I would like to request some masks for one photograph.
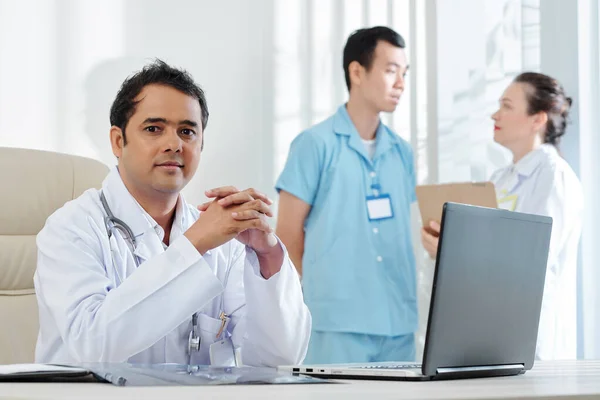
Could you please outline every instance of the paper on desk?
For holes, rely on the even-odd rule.
[[[177,364],[110,364],[93,363],[89,364],[83,364],[88,370],[93,371],[94,375],[117,386],[149,386],[192,385],[280,384],[303,384],[332,383],[322,379],[306,376],[296,376],[290,373],[278,371],[274,368],[256,367],[240,367],[192,366]]]
[[[44,364],[11,364],[7,365],[0,365],[0,375],[10,375],[28,373],[53,372],[57,373],[68,372],[86,372],[87,370],[81,368]]]

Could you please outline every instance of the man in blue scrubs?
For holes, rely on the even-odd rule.
[[[313,315],[313,331],[305,363],[331,363],[415,360],[414,332],[417,327],[416,275],[410,228],[410,204],[415,201],[415,176],[412,150],[408,144],[380,121],[379,113],[394,111],[404,90],[405,76],[408,68],[403,37],[387,27],[375,27],[356,31],[349,37],[344,49],[343,64],[350,99],[333,116],[301,133],[292,143],[286,165],[276,184],[280,197],[277,230],[302,278],[305,301]]]

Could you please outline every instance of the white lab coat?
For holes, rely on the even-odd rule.
[[[500,208],[521,212],[549,216],[553,218],[553,224],[540,321],[536,354],[537,359],[576,359],[576,278],[578,247],[581,234],[583,209],[583,194],[580,182],[571,168],[552,145],[545,144],[527,155],[517,163],[495,172],[491,179],[495,184]]]
[[[138,269],[124,237],[116,229],[109,241],[98,190],[89,190],[54,213],[37,237],[38,264],[34,279],[39,308],[40,328],[36,350],[36,362],[52,363],[93,362],[172,363],[188,364],[187,352],[192,314],[198,311],[202,342],[200,352],[193,353],[192,364],[209,364],[208,346],[214,342],[221,323],[219,316],[222,295],[226,314],[235,311],[227,328],[236,347],[240,346],[243,364],[271,366],[301,363],[305,355],[311,331],[311,316],[304,302],[299,279],[286,250],[281,271],[266,281],[260,274],[258,259],[252,250],[234,240],[201,255],[183,234],[198,218],[199,212],[180,196],[170,238],[170,246],[165,249],[162,230],[129,193],[115,167],[103,183],[103,191],[113,215],[131,226],[138,242],[135,252],[142,262]],[[232,271],[224,288],[225,277],[228,267]]]

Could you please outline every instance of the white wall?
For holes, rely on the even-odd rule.
[[[271,170],[273,162],[272,151],[266,143],[271,143],[272,129],[270,114],[272,99],[270,60],[272,35],[266,34],[272,24],[272,4],[268,1],[231,0],[226,2],[203,0],[114,0],[92,1],[66,0],[0,0],[0,146],[35,148],[92,157],[111,165],[115,162],[109,147],[109,108],[122,81],[130,74],[155,57],[187,69],[206,91],[210,114],[205,140],[205,148],[197,175],[185,190],[186,197],[194,202],[202,202],[204,189],[228,184],[257,187],[274,196]]]
[[[497,110],[498,100],[504,90],[516,75],[532,65],[526,66],[524,60],[539,60],[539,44],[527,40],[535,26],[535,19],[531,22],[530,14],[534,16],[537,5],[532,0],[437,0],[437,92],[438,166],[440,182],[487,180],[495,170],[509,163],[508,152],[493,142],[493,122],[490,116]],[[532,13],[526,15],[523,11],[532,9]]]
[[[578,358],[596,359],[600,357],[600,294],[598,288],[600,281],[598,262],[600,258],[600,250],[598,246],[600,215],[597,205],[600,199],[600,162],[598,158],[600,121],[597,111],[600,107],[600,79],[598,74],[600,62],[600,12],[597,0],[581,0],[566,2],[558,0],[544,0],[541,4],[542,29],[541,34],[542,56],[541,71],[556,77],[564,86],[569,95],[575,99],[570,115],[571,124],[561,142],[561,152],[579,176],[583,187],[585,204],[582,238],[579,256],[578,285]]]

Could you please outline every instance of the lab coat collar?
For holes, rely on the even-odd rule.
[[[542,162],[546,154],[552,153],[557,154],[556,148],[550,144],[543,144],[534,150],[529,153],[515,164],[514,163],[514,167],[517,173],[522,176],[527,177],[531,176],[539,166]]]
[[[103,182],[102,189],[112,213],[115,217],[120,219],[130,227],[138,243],[134,253],[143,260],[147,260],[162,249],[162,240],[164,236],[162,229],[154,219],[145,211],[128,190],[124,184],[117,167],[115,166]],[[172,227],[170,239],[171,242],[181,235],[187,230],[189,222],[189,217],[187,214],[188,207],[182,195],[180,194],[177,202],[175,219]]]
[[[149,227],[143,235],[139,239],[138,244],[134,252],[142,261],[150,259],[154,255],[161,253],[164,248],[163,244],[164,234],[165,234],[161,226],[136,202],[144,217],[147,221]],[[188,229],[185,224],[186,218],[184,210],[187,210],[185,202],[180,194],[176,207],[175,216],[171,230],[170,239],[170,244]]]
[[[342,104],[338,109],[333,120],[333,129],[336,134],[347,136],[349,137],[348,143],[350,147],[363,156],[370,164],[371,160],[363,143],[362,140],[347,111],[346,104]],[[380,156],[392,148],[397,141],[395,135],[391,135],[380,120],[376,133],[376,150],[373,158],[373,162]]]

